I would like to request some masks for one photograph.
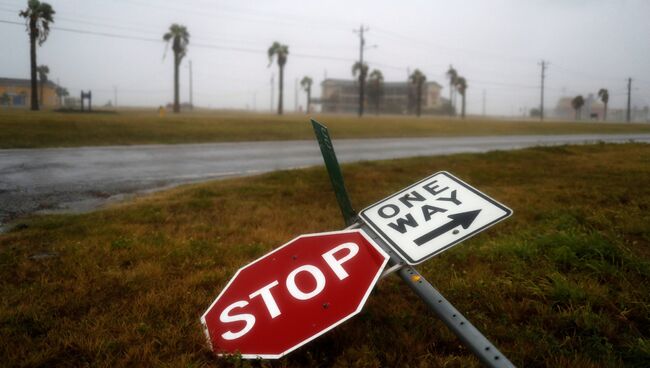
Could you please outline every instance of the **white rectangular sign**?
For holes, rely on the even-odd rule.
[[[414,265],[422,262],[506,218],[513,214],[511,210],[447,172],[438,172],[364,209],[359,216],[387,242],[407,263]]]

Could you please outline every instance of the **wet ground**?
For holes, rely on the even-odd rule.
[[[301,141],[251,142],[203,144],[125,146],[98,147],[0,150],[0,227],[13,219],[36,212],[86,211],[96,208],[109,201],[120,200],[139,193],[162,189],[190,182],[256,174],[276,170],[323,164],[316,140]],[[580,135],[467,137],[335,140],[334,145],[340,162],[347,162],[419,156],[515,149],[541,145],[578,144],[597,142],[650,142],[650,134],[598,135]]]

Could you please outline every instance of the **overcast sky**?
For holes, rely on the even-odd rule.
[[[381,69],[387,81],[406,80],[408,71],[418,68],[431,80],[444,85],[443,95],[448,97],[448,82],[444,75],[450,63],[468,80],[468,112],[481,114],[482,96],[485,90],[487,114],[512,115],[539,105],[540,60],[548,60],[546,106],[552,108],[560,96],[595,93],[601,87],[610,89],[610,107],[624,107],[627,78],[633,77],[633,105],[650,105],[650,0],[564,0],[386,1],[382,0],[346,1],[333,0],[321,1],[108,0],[49,0],[56,12],[54,25],[48,40],[38,51],[38,63],[49,65],[50,77],[77,95],[81,89],[92,89],[96,103],[103,104],[113,99],[113,87],[117,87],[119,105],[158,105],[171,101],[173,90],[171,54],[163,59],[165,45],[161,37],[172,22],[186,25],[191,35],[189,51],[181,67],[181,101],[189,100],[188,61],[192,60],[194,72],[194,104],[207,107],[270,109],[270,79],[273,72],[277,80],[277,65],[268,66],[267,49],[276,40],[289,45],[290,54],[285,70],[285,105],[288,110],[294,109],[295,81],[308,74],[316,81],[314,95],[320,96],[320,82],[325,77],[351,79],[351,67],[359,52],[359,37],[352,29],[367,25],[366,43],[378,47],[366,49],[365,56],[371,69]],[[28,38],[24,26],[0,22],[0,42],[4,51],[0,54],[0,77],[29,78]],[[0,0],[0,21],[23,22],[16,14],[27,5],[25,0]],[[301,91],[298,103],[304,106],[305,96]]]

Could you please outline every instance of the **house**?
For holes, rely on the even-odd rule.
[[[0,78],[0,106],[5,106],[29,108],[31,103],[31,79]],[[60,104],[60,99],[57,95],[57,85],[50,81],[46,82],[42,86],[39,80],[38,85],[39,106],[47,108],[57,108]]]
[[[359,104],[359,84],[357,80],[334,79],[325,79],[321,84],[322,91],[320,99],[313,99],[313,102],[321,104],[321,112],[326,113],[357,113]],[[416,90],[414,85],[407,81],[399,82],[383,82],[379,99],[379,113],[402,114],[414,113],[416,106]],[[439,114],[444,112],[444,102],[440,95],[442,85],[432,81],[423,85],[421,109],[423,114]],[[369,113],[374,113],[376,109],[376,96],[371,85],[367,82],[364,99],[364,110]]]
[[[585,102],[581,109],[581,120],[602,120],[604,116],[604,104],[598,100],[596,98],[593,94],[588,94],[584,100]],[[575,109],[573,109],[572,103],[573,97],[560,97],[553,112],[554,117],[566,120],[574,120],[576,115]],[[608,120],[611,120],[611,111]]]

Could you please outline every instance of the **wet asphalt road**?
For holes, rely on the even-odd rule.
[[[36,212],[81,211],[90,210],[112,200],[118,200],[130,195],[197,181],[255,174],[270,171],[323,164],[316,140],[301,141],[253,142],[201,144],[128,146],[0,150],[0,225],[18,217]],[[347,162],[470,152],[484,152],[494,150],[507,150],[541,145],[578,144],[600,141],[613,142],[650,142],[650,134],[598,135],[582,135],[528,136],[515,136],[338,140],[333,141],[340,162]]]

